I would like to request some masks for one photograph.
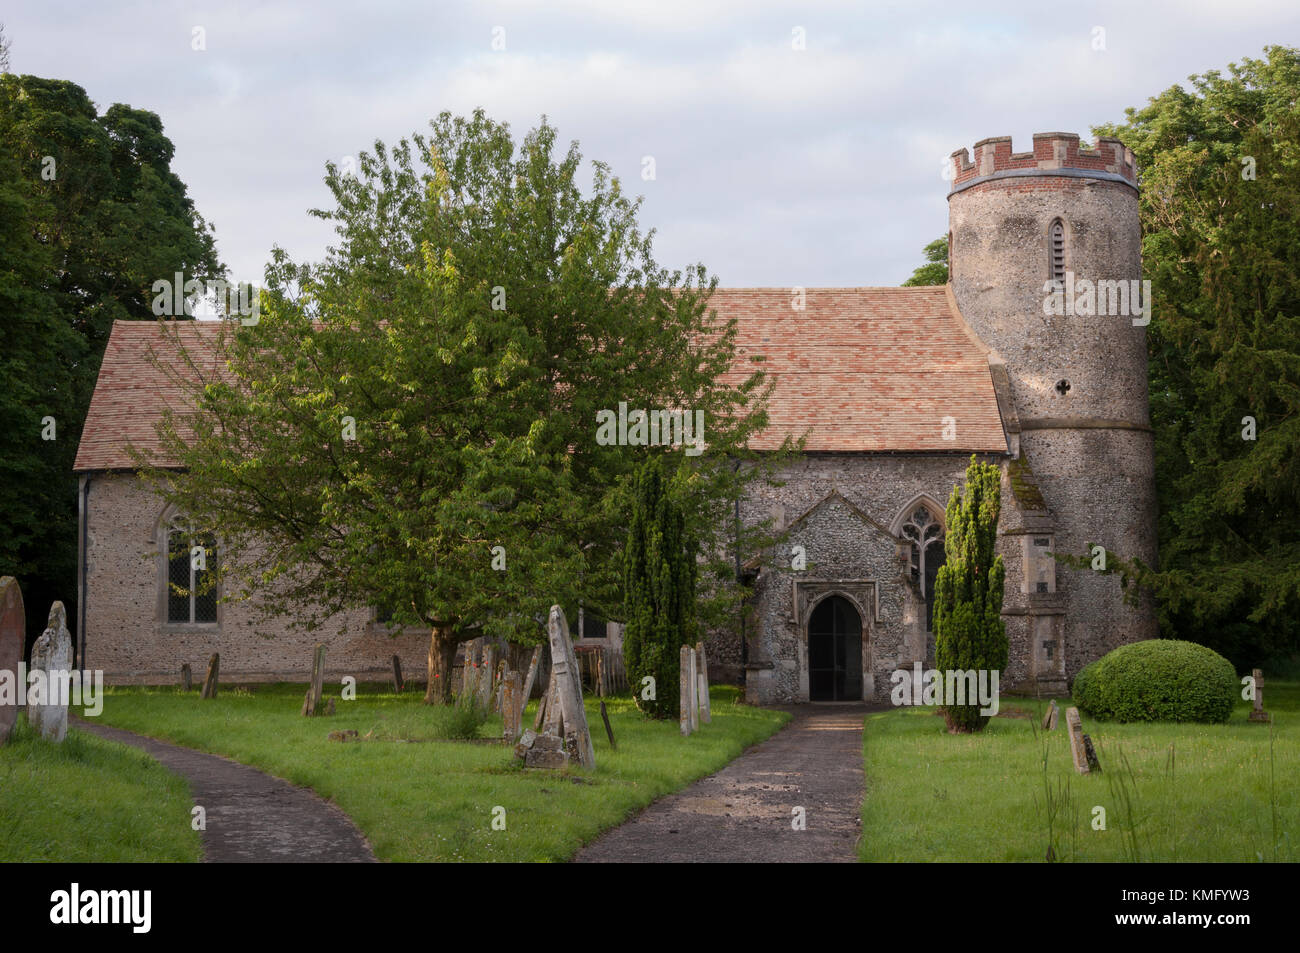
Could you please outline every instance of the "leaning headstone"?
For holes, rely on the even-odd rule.
[[[702,641],[697,643],[696,651],[697,663],[698,708],[701,720],[706,724],[711,723],[711,712],[708,682],[708,672],[704,645]]]
[[[503,720],[503,740],[512,745],[520,735],[523,706],[522,677],[516,672],[510,672],[504,680],[503,687],[502,716]]]
[[[62,603],[56,600],[51,608],[46,628],[33,647],[31,655],[31,669],[44,673],[44,697],[40,703],[33,703],[29,696],[27,710],[29,724],[46,740],[61,742],[65,739],[67,730],[67,693],[71,671],[71,638],[66,623],[66,613]]]
[[[693,679],[691,661],[694,652],[690,647],[682,645],[679,652],[680,680],[679,695],[679,724],[681,736],[689,736],[692,730],[691,708]]]
[[[1252,672],[1254,683],[1254,692],[1253,707],[1248,717],[1248,721],[1252,722],[1267,723],[1271,720],[1271,715],[1263,709],[1262,694],[1263,681],[1262,670],[1255,668]]]
[[[183,690],[187,692],[191,691],[193,682],[192,669],[188,662],[182,664],[181,673],[181,678]]]
[[[302,710],[302,715],[310,717],[318,714],[318,710],[321,705],[326,647],[324,643],[318,643],[315,647],[313,655],[311,682],[306,694]]]
[[[521,708],[526,705],[531,696],[532,691],[536,678],[541,656],[541,646],[539,645],[534,647],[530,663],[523,686]]]
[[[552,605],[548,622],[548,633],[551,650],[552,666],[556,674],[556,689],[564,723],[564,736],[573,738],[579,762],[586,768],[595,768],[594,751],[586,719],[575,655],[564,613],[559,605]]]
[[[1080,715],[1077,707],[1066,708],[1066,720],[1074,766],[1077,772],[1083,774],[1090,773],[1091,768],[1088,759]]]
[[[1059,710],[1056,700],[1053,699],[1044,714],[1041,726],[1043,730],[1052,731],[1057,726]]]
[[[0,577],[0,684],[8,682],[8,689],[0,692],[0,745],[4,744],[11,732],[17,717],[18,707],[20,666],[25,648],[25,611],[20,586],[13,576]]]
[[[392,660],[393,676],[395,692],[399,694],[403,692],[404,687],[399,654],[392,654]]]
[[[219,653],[214,653],[210,659],[200,696],[201,699],[213,699],[217,696],[219,672]]]
[[[1089,773],[1101,773],[1101,768],[1098,757],[1090,737],[1086,732],[1082,736],[1085,757],[1089,769]]]

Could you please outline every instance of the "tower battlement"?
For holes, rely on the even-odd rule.
[[[1101,137],[1093,148],[1080,147],[1080,136],[1060,131],[1034,134],[1032,152],[1012,152],[1012,139],[1008,136],[986,138],[975,144],[973,162],[965,148],[952,152],[953,170],[953,190],[958,189],[977,179],[1021,175],[1049,175],[1066,169],[1065,174],[1106,173],[1105,178],[1116,177],[1136,186],[1137,180],[1135,161],[1132,152],[1116,138]]]

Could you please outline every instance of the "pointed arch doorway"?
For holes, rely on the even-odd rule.
[[[813,609],[808,624],[809,701],[829,701],[860,700],[862,696],[862,619],[853,604],[842,596],[832,595],[820,601]]]

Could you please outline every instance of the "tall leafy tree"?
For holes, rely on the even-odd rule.
[[[0,352],[0,412],[7,423],[7,446],[0,458],[0,511],[6,514],[5,531],[0,537],[0,574],[14,574],[25,588],[29,631],[40,632],[52,600],[63,600],[76,620],[77,502],[72,463],[112,320],[154,317],[149,307],[151,284],[181,271],[189,277],[212,278],[222,273],[210,228],[198,216],[181,180],[169,169],[173,151],[157,115],[117,103],[101,115],[82,88],[66,81],[0,74],[0,277],[0,322],[6,338]]]
[[[929,243],[922,251],[927,262],[915,269],[911,277],[904,282],[902,287],[942,285],[949,280],[948,259],[948,237],[944,236]]]
[[[517,145],[507,128],[477,111],[470,117],[438,116],[428,132],[361,155],[357,176],[327,167],[334,208],[314,213],[335,223],[340,242],[318,266],[296,265],[279,251],[268,269],[259,324],[226,328],[223,377],[205,380],[198,365],[183,369],[197,412],[164,423],[164,443],[186,469],[151,473],[164,495],[222,536],[227,590],[314,628],[340,610],[382,605],[397,624],[430,630],[428,701],[443,701],[457,642],[482,634],[524,643],[539,641],[550,604],[583,605],[607,619],[620,617],[621,558],[632,475],[649,447],[597,441],[599,413],[673,407],[703,414],[705,446],[673,454],[690,465],[689,518],[702,527],[726,527],[718,515],[752,471],[727,465],[766,422],[760,374],[730,384],[736,327],[707,308],[715,282],[700,265],[672,273],[655,262],[650,237],[636,226],[637,208],[603,164],[594,163],[590,189],[581,189],[578,145],[557,151],[555,129],[544,121]]]
[[[624,559],[624,591],[627,621],[624,636],[624,659],[637,706],[644,712],[658,718],[679,716],[680,647],[696,643],[696,588],[698,580],[698,545],[677,497],[682,488],[672,486],[672,472],[666,475],[661,453],[648,456],[637,474]]]
[[[945,542],[946,562],[937,573],[934,619],[936,642],[936,664],[938,671],[1004,671],[1008,662],[1009,645],[1002,616],[1005,572],[1002,557],[996,553],[997,529],[1000,510],[1000,471],[996,466],[978,463],[972,455],[963,487],[954,486],[946,509],[947,535]],[[945,705],[945,717],[950,730],[957,732],[982,731],[989,717],[981,714],[979,704]]]
[[[1140,109],[1128,109],[1125,124],[1099,127],[1097,133],[1116,136],[1133,149],[1142,174],[1143,275],[1152,280],[1155,304],[1148,333],[1152,422],[1156,432],[1160,572],[1115,554],[1112,567],[1155,587],[1165,634],[1209,645],[1243,667],[1300,648],[1300,332],[1300,50],[1270,46],[1264,56],[1190,78],[1191,90],[1174,85]]]

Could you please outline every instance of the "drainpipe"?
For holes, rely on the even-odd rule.
[[[79,480],[79,498],[78,502],[79,528],[78,555],[78,632],[80,644],[74,663],[75,668],[85,671],[87,600],[88,517],[88,504],[90,485],[90,474],[82,474]]]
[[[737,489],[734,512],[735,536],[735,569],[736,581],[738,585],[742,585],[742,575],[740,545],[740,495]],[[746,607],[743,598],[740,604],[741,680],[742,689],[747,683],[747,666],[748,660],[745,615]],[[733,466],[733,473],[738,473],[741,460],[735,459]]]

